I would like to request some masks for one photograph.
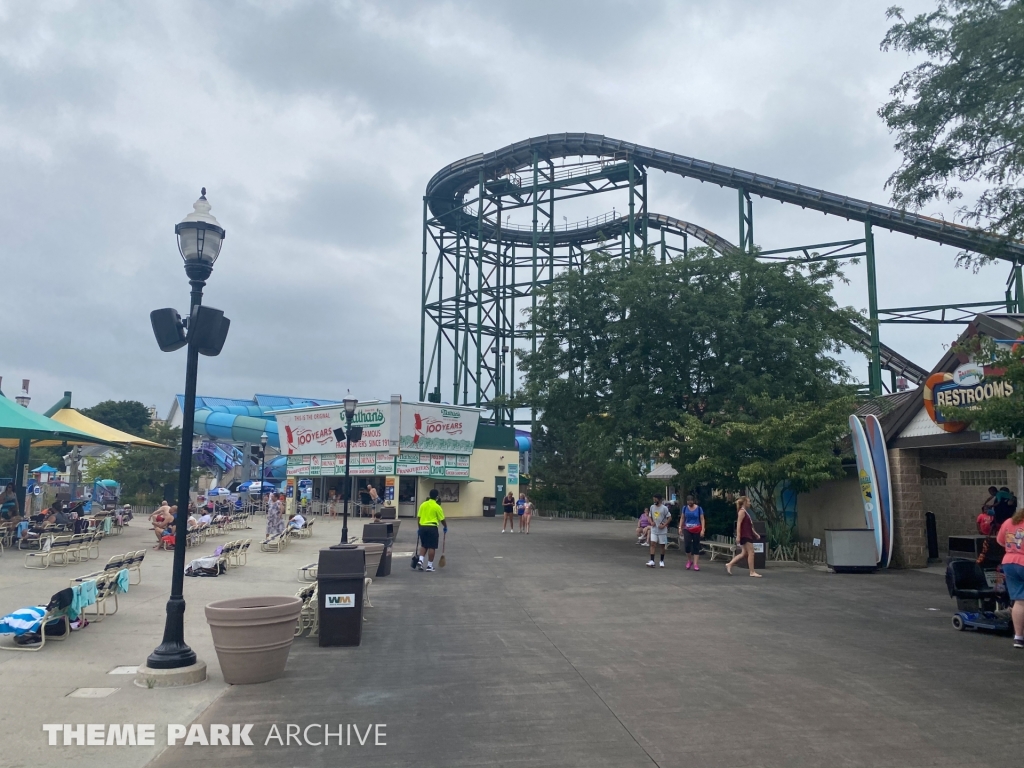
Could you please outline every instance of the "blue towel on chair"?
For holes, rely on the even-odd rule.
[[[45,606],[33,606],[17,610],[0,619],[0,634],[11,634],[18,636],[35,631],[39,628],[46,613]]]
[[[116,583],[116,590],[120,593],[127,593],[129,589],[129,573],[128,569],[121,569],[118,573]]]
[[[85,580],[80,586],[81,602],[82,607],[90,606],[96,603],[97,597],[97,588],[95,580]]]

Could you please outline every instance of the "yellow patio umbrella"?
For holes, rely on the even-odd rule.
[[[121,444],[125,446],[135,446],[171,449],[171,447],[141,438],[105,425],[86,416],[72,408],[63,408],[50,417],[54,420],[79,431],[92,435],[107,443]]]

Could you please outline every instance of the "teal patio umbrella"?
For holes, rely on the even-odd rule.
[[[23,440],[39,441],[44,440],[57,440],[71,444],[91,444],[114,445],[82,431],[73,428],[21,406],[0,394],[0,447],[17,447],[19,442]]]

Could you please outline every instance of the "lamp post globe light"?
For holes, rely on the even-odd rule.
[[[165,628],[161,644],[150,654],[140,675],[152,670],[173,670],[196,666],[202,669],[187,682],[198,682],[205,678],[205,667],[184,640],[184,612],[183,583],[190,486],[198,359],[200,353],[210,356],[218,355],[227,333],[229,322],[219,310],[202,306],[203,290],[221,250],[226,233],[212,213],[204,187],[191,212],[175,228],[178,246],[191,287],[190,307],[187,319],[183,322],[174,309],[155,310],[150,316],[158,343],[163,351],[171,351],[187,346],[187,357],[177,501],[171,592],[166,608]]]

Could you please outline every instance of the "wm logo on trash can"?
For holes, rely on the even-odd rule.
[[[355,606],[355,594],[325,594],[325,608],[350,608]]]

